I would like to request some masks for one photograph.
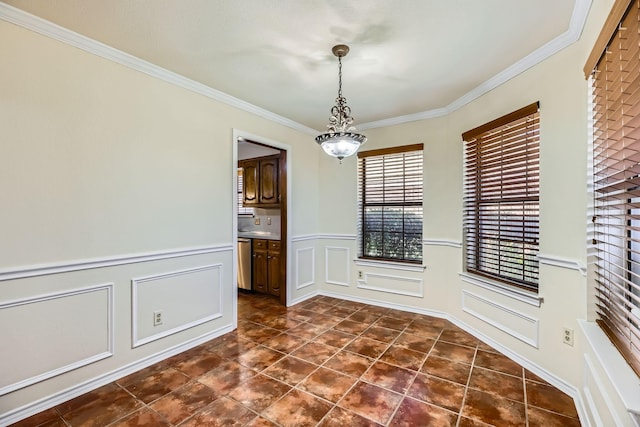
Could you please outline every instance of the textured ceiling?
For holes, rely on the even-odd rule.
[[[351,51],[343,61],[343,93],[352,109],[356,126],[372,127],[376,121],[428,112],[449,107],[533,54],[541,52],[568,32],[576,10],[588,8],[588,0],[236,0],[5,0],[8,4],[73,31],[313,129],[324,130],[337,93],[337,61],[330,48],[337,43],[349,44]]]

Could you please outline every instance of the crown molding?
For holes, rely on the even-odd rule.
[[[309,135],[317,135],[318,131],[299,123],[244,101],[200,83],[84,36],[6,4],[0,1],[0,19],[33,31],[136,70],[236,108]],[[360,124],[357,129],[362,130],[378,128],[444,116],[453,112],[534,66],[577,41],[580,37],[586,21],[592,0],[576,0],[568,30],[506,69],[486,81],[445,107],[412,114],[389,118]]]
[[[33,15],[0,1],[0,19],[93,54],[125,66],[217,101],[309,135],[317,135],[316,130],[210,87],[163,68],[124,52]]]
[[[357,129],[361,130],[377,128],[438,117],[447,115],[455,111],[545,60],[558,52],[576,42],[580,37],[586,21],[592,0],[576,0],[568,30],[509,67],[494,76],[443,108],[439,108],[422,112],[360,124]]]

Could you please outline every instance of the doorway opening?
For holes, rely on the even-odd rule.
[[[247,292],[263,294],[278,300],[281,305],[287,305],[289,291],[287,286],[288,236],[287,211],[288,206],[287,159],[287,147],[254,136],[234,135],[236,147],[234,158],[236,162],[236,175],[234,220],[235,228],[237,259],[237,274],[238,292]]]

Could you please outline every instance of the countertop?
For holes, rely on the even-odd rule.
[[[279,234],[266,232],[262,231],[238,231],[238,237],[241,238],[262,239],[271,240],[280,240],[281,236]]]

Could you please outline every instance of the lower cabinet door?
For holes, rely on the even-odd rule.
[[[268,292],[279,297],[281,288],[280,261],[280,252],[269,251],[267,259],[268,268],[267,266],[268,274]]]
[[[259,292],[266,293],[268,289],[268,278],[267,251],[255,251],[253,257],[254,255],[253,270],[253,291]]]

